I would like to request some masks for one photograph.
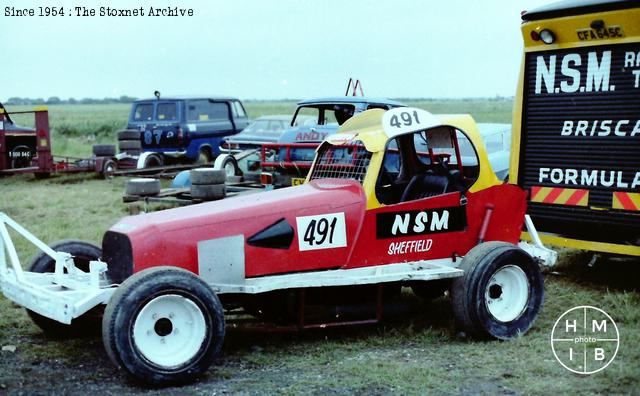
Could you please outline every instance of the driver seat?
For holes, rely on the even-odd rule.
[[[449,185],[449,179],[445,176],[436,174],[432,171],[428,171],[427,173],[414,175],[411,179],[404,191],[399,202],[405,202],[430,197],[441,195],[446,192]]]

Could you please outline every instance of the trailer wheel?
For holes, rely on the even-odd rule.
[[[100,157],[111,157],[115,156],[116,152],[116,147],[115,145],[107,144],[97,144],[99,145],[94,145],[92,146],[92,150],[94,155]]]
[[[237,162],[236,158],[231,155],[227,154],[222,154],[216,158],[216,160],[214,163],[214,168],[217,169],[224,170],[226,177],[228,181],[237,176],[243,175]]]
[[[472,335],[504,339],[511,339],[523,334],[531,328],[541,309],[544,297],[543,277],[538,266],[528,254],[521,249],[511,244],[502,242],[488,242],[475,247],[464,258],[460,268],[465,271],[464,276],[455,279],[452,284],[451,291],[453,310],[458,325],[465,331]]]
[[[127,181],[125,187],[125,194],[128,195],[151,196],[156,195],[160,192],[161,188],[160,180],[148,178],[135,178]]]
[[[108,355],[114,363],[139,380],[157,385],[177,384],[191,381],[207,370],[221,350],[225,332],[223,308],[218,297],[204,281],[192,273],[173,267],[155,267],[140,272],[125,280],[115,293],[106,308],[103,320],[103,341]]]
[[[144,168],[160,167],[164,164],[163,163],[162,157],[156,154],[151,154],[145,159],[144,164]]]
[[[93,335],[98,333],[100,329],[100,322],[102,311],[101,307],[96,307],[80,317],[73,320],[70,325],[64,324],[27,309],[27,314],[37,326],[41,328],[45,334],[51,337],[58,338],[72,336],[80,336]],[[53,250],[65,252],[69,253],[74,256],[74,264],[80,269],[84,271],[89,271],[89,261],[100,259],[102,252],[100,248],[90,243],[76,240],[63,240],[50,245]],[[52,273],[55,269],[55,260],[42,252],[34,257],[29,267],[29,272],[44,273]]]
[[[117,164],[115,160],[110,159],[105,161],[104,161],[101,173],[102,178],[107,179],[112,179],[117,169]]]

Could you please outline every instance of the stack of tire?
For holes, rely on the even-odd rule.
[[[226,196],[226,187],[225,182],[226,178],[226,174],[224,170],[218,170],[211,168],[198,168],[190,171],[191,187],[191,196],[193,200],[208,201],[222,199]]]
[[[141,151],[141,132],[137,130],[128,129],[117,132],[119,153],[120,152],[126,153],[130,155],[139,155]]]

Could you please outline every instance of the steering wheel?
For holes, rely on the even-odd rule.
[[[433,165],[433,169],[438,173],[442,175],[449,175],[449,170],[448,165],[450,161],[451,154],[447,153],[437,153],[432,156],[434,161]]]

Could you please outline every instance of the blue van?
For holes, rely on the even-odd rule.
[[[168,158],[183,159],[190,161],[209,162],[219,155],[221,142],[224,137],[236,134],[245,128],[250,123],[245,110],[239,99],[231,97],[198,96],[188,97],[162,97],[157,93],[156,98],[137,100],[133,103],[126,131],[120,132],[118,136],[120,151],[135,155],[143,153],[155,153],[159,155],[161,164]]]

